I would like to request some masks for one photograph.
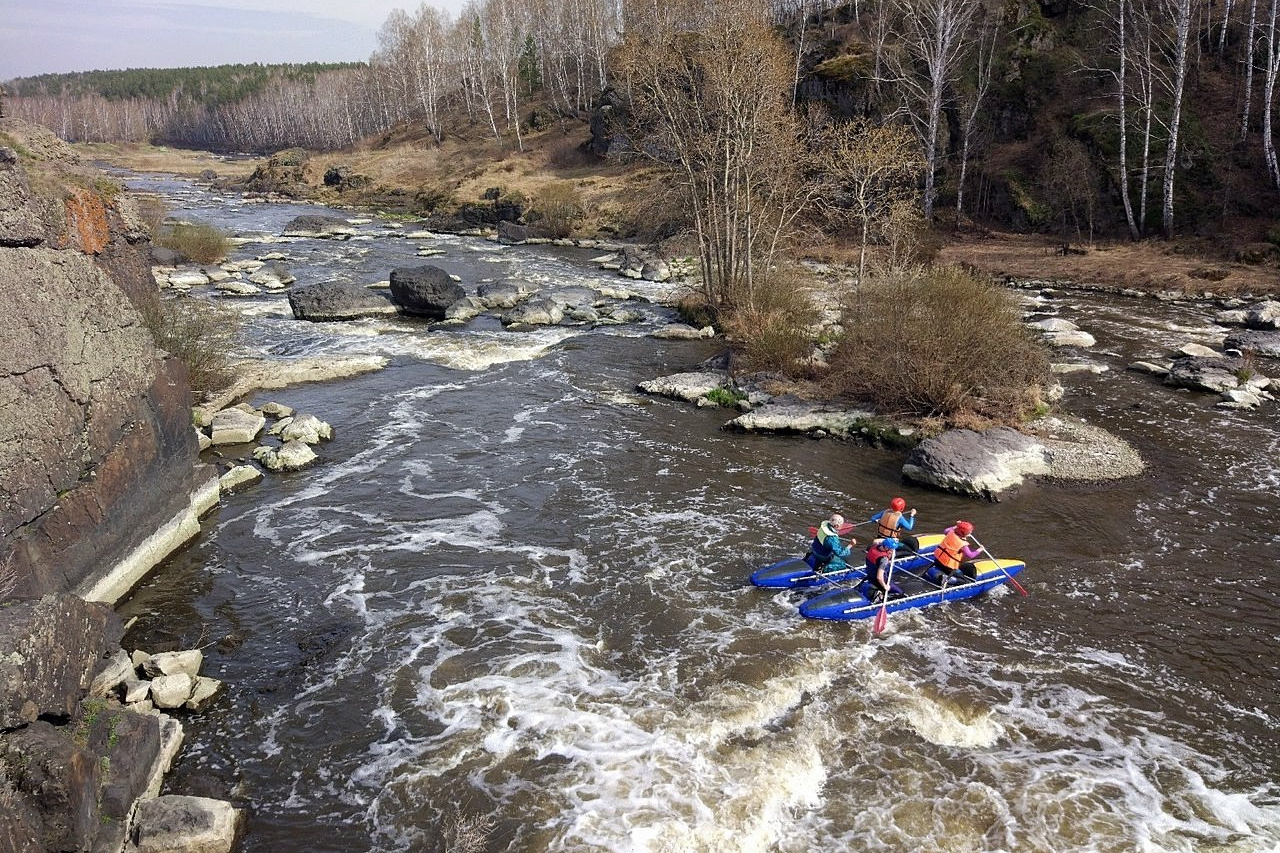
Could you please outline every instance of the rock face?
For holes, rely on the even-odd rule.
[[[448,307],[466,295],[465,289],[451,279],[446,271],[436,266],[425,265],[420,267],[394,269],[390,276],[390,290],[393,301],[406,313],[423,316],[439,320],[445,319]]]
[[[5,808],[0,809],[0,849],[20,851],[120,850],[134,803],[152,787],[162,747],[161,718],[125,710],[111,698],[90,698],[88,690],[122,636],[122,628],[112,608],[66,594],[0,607],[0,771],[0,796],[5,797]]]
[[[85,587],[142,548],[147,537],[191,507],[192,496],[214,472],[197,466],[197,444],[190,426],[190,396],[183,365],[156,349],[137,307],[157,297],[142,232],[126,195],[108,199],[80,189],[68,199],[37,199],[28,192],[28,169],[43,172],[42,186],[64,175],[70,156],[61,154],[56,163],[1,156],[0,160],[0,242],[0,346],[8,355],[0,382],[0,566],[8,562],[17,579],[12,594],[24,598]],[[0,122],[0,129],[14,138],[50,135],[11,119]],[[25,150],[59,150],[55,140],[42,139]],[[39,223],[39,234],[33,237],[31,223]]]
[[[1025,476],[1049,474],[1050,470],[1048,449],[1037,440],[1007,428],[999,428],[980,433],[965,429],[948,431],[937,437],[924,441],[909,453],[901,471],[906,478],[945,490],[994,498],[1002,491],[1020,484]]]

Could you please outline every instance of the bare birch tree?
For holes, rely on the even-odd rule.
[[[895,124],[878,125],[860,119],[839,124],[829,131],[823,143],[827,156],[824,166],[824,186],[820,201],[823,210],[833,219],[852,218],[860,234],[858,281],[864,282],[868,247],[877,232],[887,232],[900,203],[917,201],[917,181],[925,166],[918,141],[910,130]]]
[[[944,111],[949,102],[949,93],[973,38],[971,25],[979,7],[978,0],[897,0],[897,49],[886,54],[891,83],[897,86],[903,100],[902,109],[910,118],[922,143],[926,165],[923,207],[925,218],[931,221],[936,197],[936,182],[941,156],[939,149]]]

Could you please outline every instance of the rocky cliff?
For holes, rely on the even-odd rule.
[[[198,516],[218,498],[216,473],[199,463],[185,367],[156,347],[138,309],[158,297],[147,256],[148,234],[132,214],[131,203],[114,182],[77,162],[70,149],[48,132],[11,119],[0,119],[0,350],[7,354],[0,372],[0,762],[0,850],[117,852],[124,847],[134,822],[136,802],[159,793],[160,777],[181,740],[181,728],[173,718],[122,706],[118,681],[105,678],[121,656],[122,627],[111,606],[160,560],[199,531]]]
[[[191,427],[189,392],[183,366],[156,348],[140,317],[139,306],[157,297],[146,254],[147,236],[125,194],[105,176],[78,163],[70,149],[44,130],[10,119],[0,120],[0,317],[0,346],[10,356],[0,375],[0,552],[13,597],[37,597],[50,592],[73,591],[97,600],[116,601],[158,557],[199,530],[191,510],[194,496],[206,489],[213,473],[197,466],[198,447]]]

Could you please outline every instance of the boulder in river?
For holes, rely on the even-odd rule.
[[[1241,359],[1228,357],[1212,357],[1182,356],[1173,360],[1169,373],[1165,378],[1165,384],[1196,390],[1220,393],[1238,387],[1241,383],[1240,372],[1245,366]]]
[[[432,265],[393,269],[390,276],[390,290],[393,301],[405,313],[443,320],[450,305],[466,296],[466,290],[454,281],[445,270]]]
[[[1255,355],[1270,358],[1280,358],[1280,331],[1260,330],[1240,330],[1229,334],[1224,341],[1224,349],[1231,350],[1236,350],[1242,353],[1251,353]]]
[[[901,472],[907,479],[948,491],[995,499],[999,493],[1021,484],[1025,476],[1049,474],[1050,470],[1049,450],[1036,439],[1006,427],[1000,427],[982,432],[965,429],[951,430],[921,443],[908,454]]]
[[[288,295],[290,307],[296,319],[319,322],[352,320],[360,318],[398,313],[396,306],[384,294],[356,284],[347,282],[327,282],[290,288]]]
[[[297,216],[284,227],[283,236],[294,237],[321,238],[348,237],[356,233],[347,221],[339,217],[313,214]]]

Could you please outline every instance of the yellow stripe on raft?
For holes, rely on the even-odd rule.
[[[975,560],[973,564],[976,572],[981,575],[983,574],[1025,565],[1023,561],[1014,559],[1003,559],[995,560],[984,558],[983,559]]]

